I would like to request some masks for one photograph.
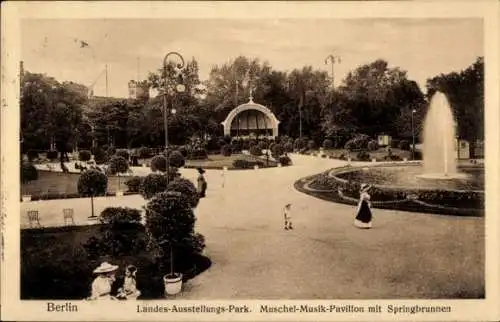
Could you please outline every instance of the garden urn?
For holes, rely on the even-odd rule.
[[[181,273],[174,273],[172,274],[168,274],[164,276],[163,281],[164,279],[165,296],[170,295],[175,295],[181,292],[182,286],[182,277],[183,277]]]

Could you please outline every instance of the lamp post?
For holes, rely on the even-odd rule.
[[[414,125],[414,114],[417,112],[415,111],[417,110],[413,109],[411,114],[412,130],[412,160],[415,160],[415,142]]]
[[[167,66],[167,62],[168,58],[172,55],[176,56],[180,59],[181,63],[178,63],[176,66],[179,71],[184,67],[184,59],[179,53],[175,52],[170,52],[165,55],[163,62],[164,74],[164,94],[163,92],[164,98],[163,102],[164,104],[164,125],[165,145],[167,176],[167,182],[168,184],[169,170],[169,153],[168,149],[169,145],[168,138],[168,109],[167,96],[169,92],[168,83]],[[180,92],[184,92],[185,88],[183,84],[180,83],[176,85],[175,91]],[[172,105],[171,113],[175,116],[176,111]]]

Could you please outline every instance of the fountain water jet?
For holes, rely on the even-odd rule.
[[[418,176],[421,178],[438,179],[454,179],[467,178],[466,174],[457,171],[457,166],[455,146],[456,138],[456,126],[451,108],[447,98],[443,92],[436,92],[433,96],[424,122],[423,149],[423,174]]]

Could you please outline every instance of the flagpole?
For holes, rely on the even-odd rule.
[[[106,63],[105,68],[106,84],[106,97],[108,97],[108,66]]]

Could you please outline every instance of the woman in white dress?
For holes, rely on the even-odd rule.
[[[360,191],[360,198],[359,200],[355,218],[354,223],[355,226],[362,229],[367,229],[372,228],[372,217],[371,204],[370,200],[371,198],[368,192],[371,188],[371,185],[366,184],[362,184]]]
[[[91,293],[90,300],[108,300],[115,299],[111,294],[112,285],[115,280],[115,276],[118,265],[112,265],[108,262],[104,262],[92,272],[98,275],[94,280],[91,287]]]

